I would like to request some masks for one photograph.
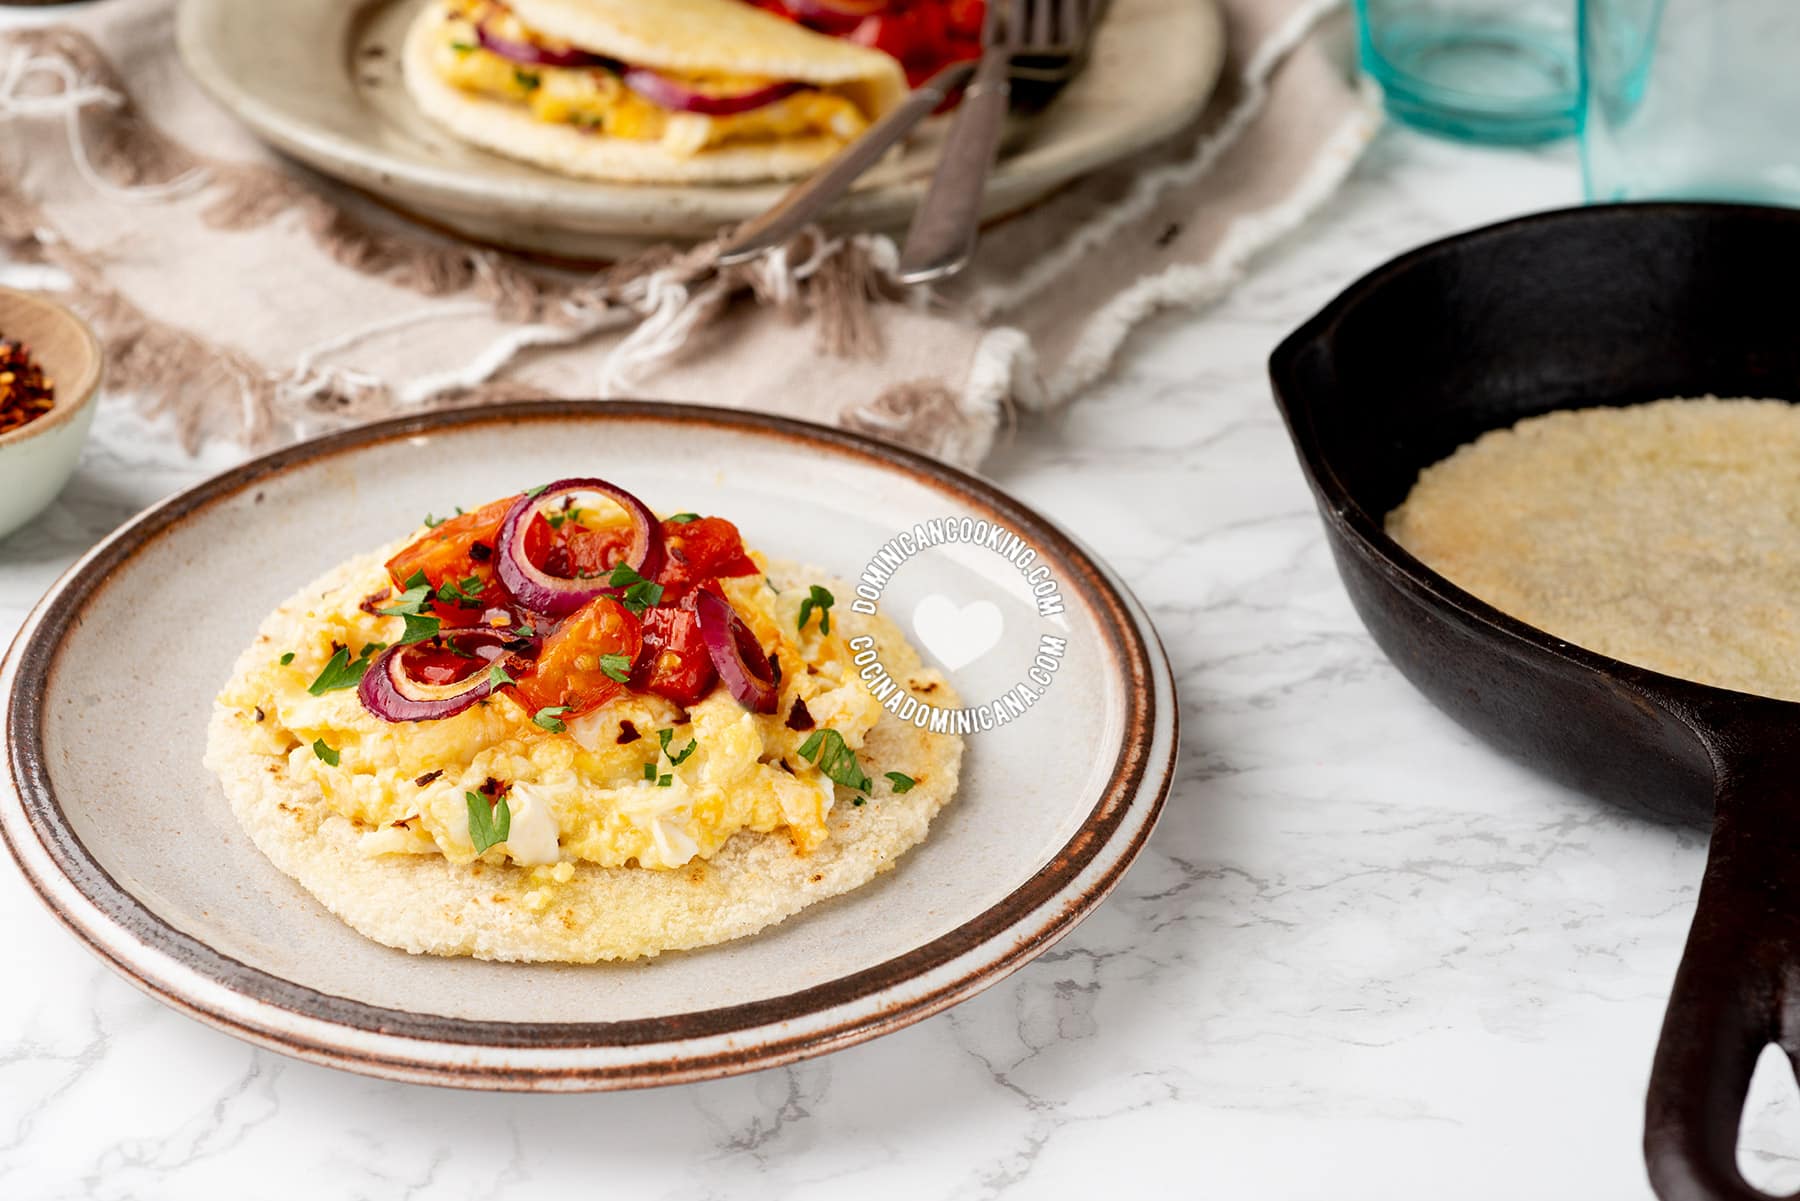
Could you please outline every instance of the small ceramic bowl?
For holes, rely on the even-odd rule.
[[[82,321],[63,306],[37,295],[0,287],[0,339],[23,341],[55,385],[55,403],[50,412],[0,437],[0,539],[13,532],[47,507],[71,477],[92,422],[102,369],[102,352],[96,337]]]

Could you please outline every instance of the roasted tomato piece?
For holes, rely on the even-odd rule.
[[[595,577],[608,573],[624,556],[631,541],[631,528],[625,524],[590,528],[575,520],[565,520],[555,527],[540,513],[527,529],[524,551],[531,562],[550,575],[566,579]]]
[[[501,522],[517,496],[500,499],[478,509],[446,520],[390,559],[385,567],[397,590],[405,588],[405,582],[421,571],[434,591],[448,584],[459,591],[470,578],[478,582],[465,591],[470,600],[433,600],[431,612],[447,627],[463,627],[480,623],[492,610],[504,608],[505,597],[494,576],[495,541]]]
[[[534,667],[506,691],[533,715],[543,708],[567,706],[569,717],[598,708],[622,690],[624,684],[607,673],[610,667],[629,677],[643,644],[639,620],[610,596],[598,597],[573,613],[543,643]],[[609,656],[623,656],[625,663],[608,662]]]
[[[632,681],[634,691],[656,694],[685,707],[696,703],[710,692],[717,680],[717,673],[700,633],[695,615],[689,608],[664,606],[647,610],[643,617],[643,647]]]
[[[870,16],[861,21],[848,35],[848,40],[884,52],[906,64],[919,50],[913,25],[902,15],[890,13]],[[909,83],[913,82],[909,66]]]
[[[890,54],[904,65],[909,83],[915,87],[952,61],[978,56],[985,5],[979,0],[935,0],[904,6],[891,6],[886,10],[866,17],[844,35],[849,40]]]
[[[985,0],[750,0],[757,6],[802,24],[815,31],[878,49],[901,61],[911,85],[915,87],[952,61],[979,56],[986,8]]]
[[[666,521],[661,524],[668,558],[656,581],[664,587],[663,604],[673,604],[686,596],[695,586],[714,578],[753,575],[760,570],[747,554],[738,530],[730,521],[717,517],[702,517],[685,523]]]
[[[947,0],[944,6],[945,22],[949,36],[953,41],[972,42],[976,44],[976,53],[979,53],[979,43],[982,36],[986,7],[984,0]],[[963,47],[952,47],[959,52]]]

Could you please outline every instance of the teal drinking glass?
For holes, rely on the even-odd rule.
[[[1579,0],[1577,22],[1581,64],[1581,148],[1586,196],[1594,202],[1658,198],[1731,200],[1800,205],[1800,3],[1795,0]]]
[[[1382,86],[1388,111],[1401,120],[1429,131],[1480,142],[1516,144],[1542,142],[1574,134],[1577,123],[1578,75],[1575,28],[1575,0],[1356,0],[1360,59],[1365,70]]]

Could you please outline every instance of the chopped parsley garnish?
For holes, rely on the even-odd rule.
[[[674,732],[672,728],[665,728],[658,731],[658,737],[662,750],[672,765],[679,766],[687,760],[697,748],[698,742],[697,738],[691,740],[687,746],[677,753],[671,750],[671,744]]]
[[[663,788],[671,787],[673,782],[673,775],[665,774],[658,778],[656,782],[658,787]]]
[[[310,695],[321,696],[332,691],[356,687],[362,679],[375,653],[383,648],[385,644],[371,643],[366,645],[353,661],[347,647],[339,647],[315,680],[307,687]]]
[[[339,766],[341,758],[340,752],[326,743],[321,736],[311,745],[316,757],[328,765],[335,767]]]
[[[664,590],[660,584],[645,581],[631,586],[622,596],[622,603],[636,615],[640,615],[647,609],[659,604]]]
[[[569,507],[546,515],[546,520],[552,529],[560,529],[564,523],[573,521],[578,525],[582,525],[581,518],[582,510],[578,507]]]
[[[601,672],[617,683],[627,683],[630,679],[632,663],[631,658],[623,654],[610,653],[601,655],[599,660]]]
[[[516,679],[510,675],[502,664],[494,663],[489,670],[488,676],[491,687],[498,688],[517,683]]]
[[[401,645],[413,644],[436,636],[441,628],[441,621],[428,613],[432,603],[432,591],[422,569],[407,580],[405,590],[395,598],[395,603],[377,610],[380,615],[401,616],[405,623],[405,633],[400,641]]]
[[[799,747],[798,752],[804,759],[814,762],[820,771],[836,783],[866,793],[872,786],[872,782],[861,769],[854,752],[846,743],[840,733],[828,727],[817,730]]]
[[[884,776],[890,781],[894,794],[904,794],[910,791],[915,785],[916,781],[904,773],[897,771],[888,771]]]
[[[522,87],[528,90],[534,90],[540,86],[541,78],[537,73],[520,70],[514,70],[515,81]]]
[[[460,41],[450,43],[451,49],[460,55],[466,55],[473,52],[477,49],[476,45],[471,43]]]
[[[608,581],[611,587],[624,589],[619,599],[624,606],[635,615],[640,616],[648,608],[660,603],[664,590],[662,585],[646,580],[627,563],[620,563],[612,569]]]
[[[830,620],[829,611],[835,602],[833,594],[823,587],[815,584],[811,586],[809,596],[801,601],[796,629],[804,629],[815,607],[819,613],[819,627],[821,634],[829,635],[830,631]]]
[[[554,733],[566,733],[567,727],[561,716],[568,712],[569,705],[544,707],[538,710],[533,714],[533,722],[542,728]]]
[[[518,627],[515,632],[520,638],[529,638],[535,636],[535,632],[534,628],[529,622]]]
[[[468,817],[468,829],[476,854],[482,854],[492,847],[506,841],[510,832],[510,808],[505,797],[497,798],[491,805],[487,799],[474,792],[465,792]]]
[[[407,588],[394,598],[394,604],[380,608],[376,612],[386,615],[419,615],[427,611],[431,604],[431,589],[429,583],[424,577],[423,572],[419,572],[407,582]]]
[[[427,529],[434,529],[445,523],[448,519],[435,518],[431,513],[427,513],[424,518],[423,523]]]
[[[535,498],[539,496],[548,488],[549,484],[543,484],[526,490],[525,495],[530,498]]]
[[[683,512],[674,515],[667,519],[670,522],[683,525],[697,521],[701,518],[697,513],[687,512]]]
[[[285,653],[279,658],[279,663],[284,666],[289,665],[295,660],[295,652],[290,651]]]
[[[643,768],[643,776],[645,780],[654,781],[657,777],[657,769],[655,763],[646,763]]]
[[[483,603],[479,596],[485,590],[485,583],[477,576],[471,575],[458,582],[446,580],[435,592],[436,599],[447,604],[456,604],[465,608],[480,608]]]
[[[399,644],[409,645],[435,638],[441,631],[441,620],[434,616],[405,614],[403,618],[406,627]]]

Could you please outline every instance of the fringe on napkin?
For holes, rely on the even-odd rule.
[[[240,398],[239,436],[257,446],[311,416],[343,423],[364,421],[429,404],[477,404],[541,391],[494,378],[520,355],[536,347],[574,345],[597,333],[631,327],[598,372],[602,398],[626,394],[745,291],[794,319],[814,321],[819,350],[832,356],[873,355],[881,348],[870,306],[896,296],[890,279],[896,252],[890,239],[871,237],[828,238],[814,230],[783,251],[750,264],[718,269],[714,242],[683,252],[659,246],[583,279],[531,268],[498,252],[390,232],[362,221],[296,176],[264,164],[230,162],[199,154],[162,133],[138,111],[117,71],[90,39],[65,26],[14,32],[0,67],[0,121],[62,120],[72,159],[88,184],[117,198],[149,203],[196,195],[205,202],[201,220],[219,230],[246,230],[294,213],[313,241],[334,263],[427,297],[460,296],[516,327],[454,368],[395,386],[367,374],[323,363],[327,356],[412,324],[456,318],[469,309],[440,307],[395,317],[312,348],[288,372],[270,372],[245,355],[159,321],[108,286],[98,263],[57,240],[43,212],[0,177],[0,253],[13,261],[55,266],[69,275],[70,297],[109,348],[109,383],[139,396],[148,413],[168,416],[190,450],[207,433],[208,399],[229,388]]]
[[[833,238],[814,230],[758,262],[720,270],[714,242],[689,249],[656,248],[585,277],[365,218],[301,175],[267,162],[238,162],[202,154],[166,134],[140,112],[118,70],[87,35],[68,26],[15,31],[0,40],[0,122],[62,122],[72,166],[86,184],[111,199],[145,204],[190,203],[204,226],[232,232],[292,221],[333,263],[424,298],[416,311],[400,311],[306,348],[283,370],[158,318],[107,283],[104,249],[69,246],[24,190],[0,175],[0,256],[61,267],[71,282],[71,303],[88,317],[110,349],[110,382],[171,419],[188,447],[223,433],[218,397],[237,396],[236,435],[251,445],[425,406],[476,403],[546,391],[502,378],[509,365],[535,350],[607,342],[589,395],[628,395],[692,347],[745,295],[793,322],[811,322],[821,352],[878,361],[882,353],[883,309],[905,294],[893,279],[897,250],[884,236]],[[1092,221],[1037,253],[1027,267],[913,300],[967,324],[974,336],[962,379],[907,378],[864,400],[848,398],[836,415],[839,422],[967,465],[977,464],[1017,409],[1059,405],[1106,372],[1131,329],[1156,308],[1211,302],[1239,279],[1253,255],[1314,211],[1350,168],[1375,127],[1373,103],[1353,104],[1312,168],[1271,205],[1230,222],[1215,253],[1202,262],[1179,262],[1100,295],[1072,327],[1056,330],[1046,355],[1044,321],[1027,302],[1056,293],[1158,209],[1180,199],[1253,131],[1284,61],[1343,0],[1301,0],[1229,68],[1212,112],[1182,139],[1111,174],[1128,185],[1090,214]],[[504,322],[505,330],[441,368],[393,381],[334,361],[372,339],[477,314]]]

